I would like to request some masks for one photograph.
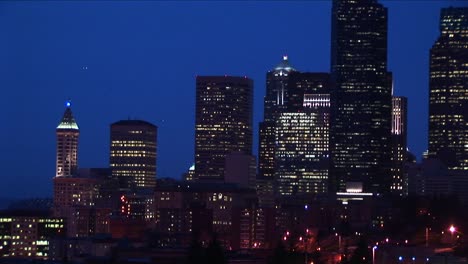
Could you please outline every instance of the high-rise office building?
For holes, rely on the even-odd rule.
[[[276,194],[281,196],[304,195],[328,192],[329,160],[330,93],[331,81],[329,73],[305,73],[293,72],[289,80],[289,95],[287,109],[277,117],[275,131],[275,140],[276,144],[275,155],[275,178]]]
[[[392,136],[392,160],[391,173],[392,179],[391,192],[400,195],[408,195],[408,180],[405,175],[404,168],[407,161],[407,97],[395,96],[392,99],[392,130],[391,128]]]
[[[240,152],[250,155],[252,150],[253,86],[253,81],[246,77],[218,76],[197,76],[196,81],[196,113],[195,136],[195,177],[199,180],[224,180],[225,156],[233,152]]]
[[[288,56],[283,56],[283,61],[273,69],[267,72],[266,77],[266,94],[264,100],[264,121],[259,123],[259,175],[262,177],[273,177],[275,164],[274,165],[275,135],[275,123],[280,113],[285,111],[287,107],[287,103],[289,96],[289,75],[297,71],[289,64]]]
[[[430,50],[429,113],[429,157],[437,157],[447,165],[449,169],[455,171],[468,172],[468,8],[451,8],[442,8],[440,20],[440,35]]]
[[[157,126],[145,121],[139,120],[122,120],[111,124],[110,135],[111,144],[110,145],[110,166],[112,170],[112,175],[119,179],[120,188],[130,189],[139,188],[150,188],[155,186],[156,178],[157,139]]]
[[[334,0],[332,6],[332,28],[331,71],[335,86],[332,92],[331,145],[332,167],[331,187],[340,191],[345,191],[346,182],[362,182],[365,192],[374,192],[385,193],[390,191],[391,179],[390,173],[391,145],[391,109],[392,105],[391,92],[391,75],[387,70],[387,9],[375,0]]]
[[[259,163],[258,168],[259,166],[259,175],[261,178],[265,178],[265,180],[271,179],[272,181],[274,175],[274,171],[275,165],[274,161],[275,149],[276,144],[275,143],[275,130],[276,122],[271,122],[264,121],[259,123],[259,143],[258,147]]]
[[[78,149],[79,129],[71,110],[71,105],[70,101],[66,101],[66,109],[62,118],[62,119],[56,129],[57,142],[56,165],[56,177],[71,177],[76,173],[77,167]]]

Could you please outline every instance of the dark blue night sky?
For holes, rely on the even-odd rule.
[[[245,75],[253,79],[255,84],[255,130],[263,115],[263,96],[265,92],[265,73],[279,62],[284,54],[288,55],[293,66],[300,71],[329,71],[330,57],[331,1],[189,2],[135,2],[105,1],[99,2],[43,1],[0,2],[0,104],[1,172],[0,197],[21,197],[52,196],[52,179],[55,173],[55,129],[64,111],[66,99],[71,98],[73,111],[80,128],[79,167],[108,167],[109,143],[109,125],[117,120],[132,118],[147,120],[159,126],[158,149],[158,177],[179,177],[193,162],[194,137],[195,75]],[[393,72],[395,94],[409,97],[409,149],[419,157],[427,147],[428,77],[429,50],[438,35],[438,20],[441,7],[468,5],[462,1],[382,1],[389,9],[389,70]],[[255,131],[254,142],[259,137]]]

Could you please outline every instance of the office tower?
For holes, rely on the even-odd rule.
[[[391,137],[391,75],[387,70],[387,9],[375,0],[334,0],[332,6],[332,28],[331,71],[335,86],[331,94],[332,98],[331,127],[331,144],[332,168],[331,187],[340,191],[345,191],[346,182],[361,182],[365,192],[373,192],[386,193],[390,191],[391,180],[390,175]]]
[[[111,174],[110,169],[104,168],[80,168],[73,177],[60,177],[54,178],[53,184],[54,190],[54,208],[56,213],[62,208],[78,206],[81,207],[91,207],[96,205],[96,202],[102,194],[106,194],[107,190],[108,189],[102,188],[112,184],[113,181],[110,177]],[[109,197],[102,197],[106,200],[110,200]]]
[[[57,177],[53,179],[54,196],[53,215],[56,217],[61,217],[66,219],[66,232],[68,237],[88,237],[92,232],[89,226],[92,226],[93,218],[89,213],[95,208],[95,202],[99,195],[99,188],[101,183],[98,179],[77,177]]]
[[[329,156],[330,90],[331,84],[330,75],[326,73],[300,73],[296,72],[291,74],[289,81],[289,92],[288,105],[285,112],[280,113],[276,122],[275,135],[276,148],[275,153],[275,176],[276,194],[281,196],[304,195],[328,192]]]
[[[100,181],[97,179],[92,178],[72,177],[63,178],[59,177],[60,178],[55,178],[53,183],[54,187],[54,207],[56,215],[63,216],[59,211],[65,208],[76,206],[90,207],[95,205],[95,201],[98,196]]]
[[[118,209],[115,205],[115,198],[120,197],[120,194],[116,194],[118,190],[118,184],[115,179],[111,179],[111,171],[107,168],[81,168],[71,177],[57,177],[53,179],[54,196],[53,199],[53,213],[55,217],[63,217],[66,221],[66,232],[68,237],[87,237],[93,234],[107,232],[109,225],[109,216],[113,209]]]
[[[287,101],[289,97],[289,75],[296,71],[289,63],[287,56],[283,56],[282,62],[266,74],[266,94],[264,100],[264,121],[259,123],[259,151],[258,155],[259,159],[259,173],[260,177],[274,177],[274,171],[275,129],[275,123],[279,113],[283,112],[287,106]]]
[[[225,157],[232,152],[241,152],[250,155],[252,151],[252,119],[253,97],[253,81],[246,77],[214,76],[197,76],[196,81],[196,109],[195,144],[195,177],[199,180],[224,180],[224,175]]]
[[[392,136],[392,160],[391,173],[392,179],[391,192],[400,195],[408,195],[408,180],[405,175],[404,168],[408,158],[407,151],[407,97],[401,97],[393,96],[392,101],[392,130],[391,128]]]
[[[56,129],[57,140],[56,173],[56,177],[68,177],[73,176],[77,169],[78,143],[79,133],[79,129],[71,110],[71,102],[67,100],[66,105],[66,109],[63,116],[61,121]]]
[[[258,148],[259,162],[259,176],[264,177],[268,179],[273,179],[275,165],[274,161],[275,145],[275,128],[276,122],[271,122],[264,121],[259,123],[259,144]]]
[[[122,120],[111,124],[110,135],[111,142],[110,147],[110,166],[112,170],[112,175],[119,179],[120,187],[125,189],[144,188],[150,188],[155,186],[156,178],[157,139],[157,126],[145,121],[139,120]]]
[[[455,171],[468,172],[468,8],[452,8],[442,8],[440,20],[440,35],[430,50],[429,111],[429,157],[437,157],[447,165],[449,169]]]

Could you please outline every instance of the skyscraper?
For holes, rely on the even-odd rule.
[[[197,76],[196,81],[196,113],[195,136],[195,177],[199,180],[224,180],[225,156],[233,152],[240,152],[250,155],[252,152],[252,137],[253,81],[246,77],[216,76]]]
[[[387,9],[375,0],[334,0],[332,7],[332,28],[331,71],[335,86],[332,92],[331,144],[332,166],[332,189],[345,190],[346,182],[363,182],[364,192],[377,192],[384,193],[390,191],[391,115],[391,74],[387,72]]]
[[[328,192],[329,159],[330,90],[331,86],[330,74],[326,73],[303,73],[295,72],[290,74],[288,102],[286,109],[277,118],[275,129],[275,178],[276,194],[281,196],[304,195]]]
[[[449,170],[465,172],[468,172],[468,8],[445,8],[441,10],[440,25],[440,35],[430,50],[429,113],[429,156],[439,158],[448,166]]]
[[[139,120],[122,120],[111,124],[110,135],[111,142],[110,147],[110,166],[112,170],[112,175],[119,179],[120,188],[130,189],[137,188],[150,188],[155,186],[156,178],[157,139],[157,126],[145,121]]]
[[[73,176],[77,169],[78,144],[79,134],[79,129],[71,110],[71,102],[67,100],[66,105],[66,109],[63,116],[61,121],[56,129],[57,142],[56,165],[56,177],[68,177]]]
[[[408,179],[404,178],[406,174],[403,170],[407,161],[407,98],[394,96],[392,99],[392,130],[391,128],[392,136],[392,160],[391,173],[392,179],[391,192],[395,193],[399,195],[404,195],[408,194]]]
[[[283,59],[279,65],[267,73],[266,78],[266,94],[264,100],[264,121],[259,124],[259,175],[262,177],[274,177],[274,168],[275,132],[275,123],[280,113],[285,111],[288,105],[287,103],[289,96],[289,78],[290,74],[297,71],[289,64],[288,56],[283,56]]]

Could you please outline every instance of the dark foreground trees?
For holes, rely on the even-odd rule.
[[[206,248],[203,247],[201,243],[197,238],[193,238],[191,245],[188,252],[187,260],[187,264],[197,264],[201,263],[208,264],[226,264],[227,262],[225,254],[223,249],[219,241],[215,235]]]

